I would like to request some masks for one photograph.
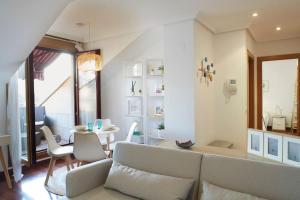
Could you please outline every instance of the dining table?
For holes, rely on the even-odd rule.
[[[111,126],[113,127],[104,130],[101,128],[102,129],[95,128],[91,131],[87,130],[71,130],[72,135],[73,137],[75,132],[86,133],[86,134],[91,133],[96,133],[99,138],[102,145],[107,145],[106,147],[109,152],[110,150],[110,144],[115,141],[114,140],[115,134],[117,134],[120,130],[120,128],[116,126]]]

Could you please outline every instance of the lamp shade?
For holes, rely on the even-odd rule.
[[[100,55],[96,54],[93,52],[88,52],[80,54],[77,58],[78,69],[81,71],[100,71],[103,69],[102,62],[102,58]]]

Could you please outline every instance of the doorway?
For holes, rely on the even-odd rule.
[[[73,76],[74,64],[74,55],[70,53],[53,49],[40,47],[36,47],[31,54],[32,63],[30,67],[32,68],[31,81],[33,85],[33,96],[34,106],[32,114],[34,134],[33,133],[34,142],[35,156],[37,160],[43,158],[48,147],[46,139],[40,129],[44,126],[48,126],[52,132],[56,142],[60,145],[68,145],[72,143],[70,130],[72,130],[74,125],[74,80]]]
[[[30,55],[26,67],[26,94],[27,110],[26,114],[28,123],[27,130],[28,157],[29,165],[34,164],[40,160],[48,159],[47,148],[47,142],[40,128],[45,125],[49,127],[53,134],[56,141],[59,145],[68,145],[72,144],[74,140],[73,133],[74,125],[80,124],[84,125],[101,116],[100,79],[100,72],[92,72],[86,73],[78,70],[76,59],[78,55],[72,47],[70,41],[66,41],[63,46],[60,39],[58,43],[55,39],[48,40],[44,38],[38,47],[36,47]],[[100,50],[93,50],[95,52],[100,54]],[[68,44],[70,48],[66,49],[65,44]]]
[[[299,69],[298,67],[300,59],[300,54],[290,54],[288,55],[281,55],[275,56],[259,57],[257,63],[257,123],[258,129],[289,134],[300,135],[299,127],[300,123],[298,119],[299,111]]]

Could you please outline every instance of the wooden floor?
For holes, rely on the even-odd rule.
[[[44,187],[44,183],[48,167],[49,161],[44,161],[34,166],[29,169],[30,168],[25,168],[23,171],[24,176],[22,180],[18,183],[13,185],[13,190],[8,189],[3,175],[0,176],[0,200],[61,200],[62,198],[61,197],[56,195],[50,194],[47,191]],[[63,163],[59,163],[58,162],[57,167],[63,166]]]

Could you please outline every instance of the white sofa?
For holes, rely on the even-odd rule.
[[[113,159],[109,159],[86,165],[71,171],[67,174],[66,181],[66,192],[68,199],[77,200],[94,200],[98,199],[111,200],[130,200],[135,198],[122,194],[116,191],[110,190],[103,187],[112,164],[113,160],[123,165],[149,172],[176,177],[194,179],[195,182],[194,187],[189,193],[188,200],[199,200],[202,192],[202,181],[206,181],[213,184],[229,189],[250,194],[272,200],[300,200],[300,168],[261,162],[239,159],[210,155],[203,155],[199,153],[181,150],[174,150],[143,145],[124,143],[118,143],[115,149]]]

